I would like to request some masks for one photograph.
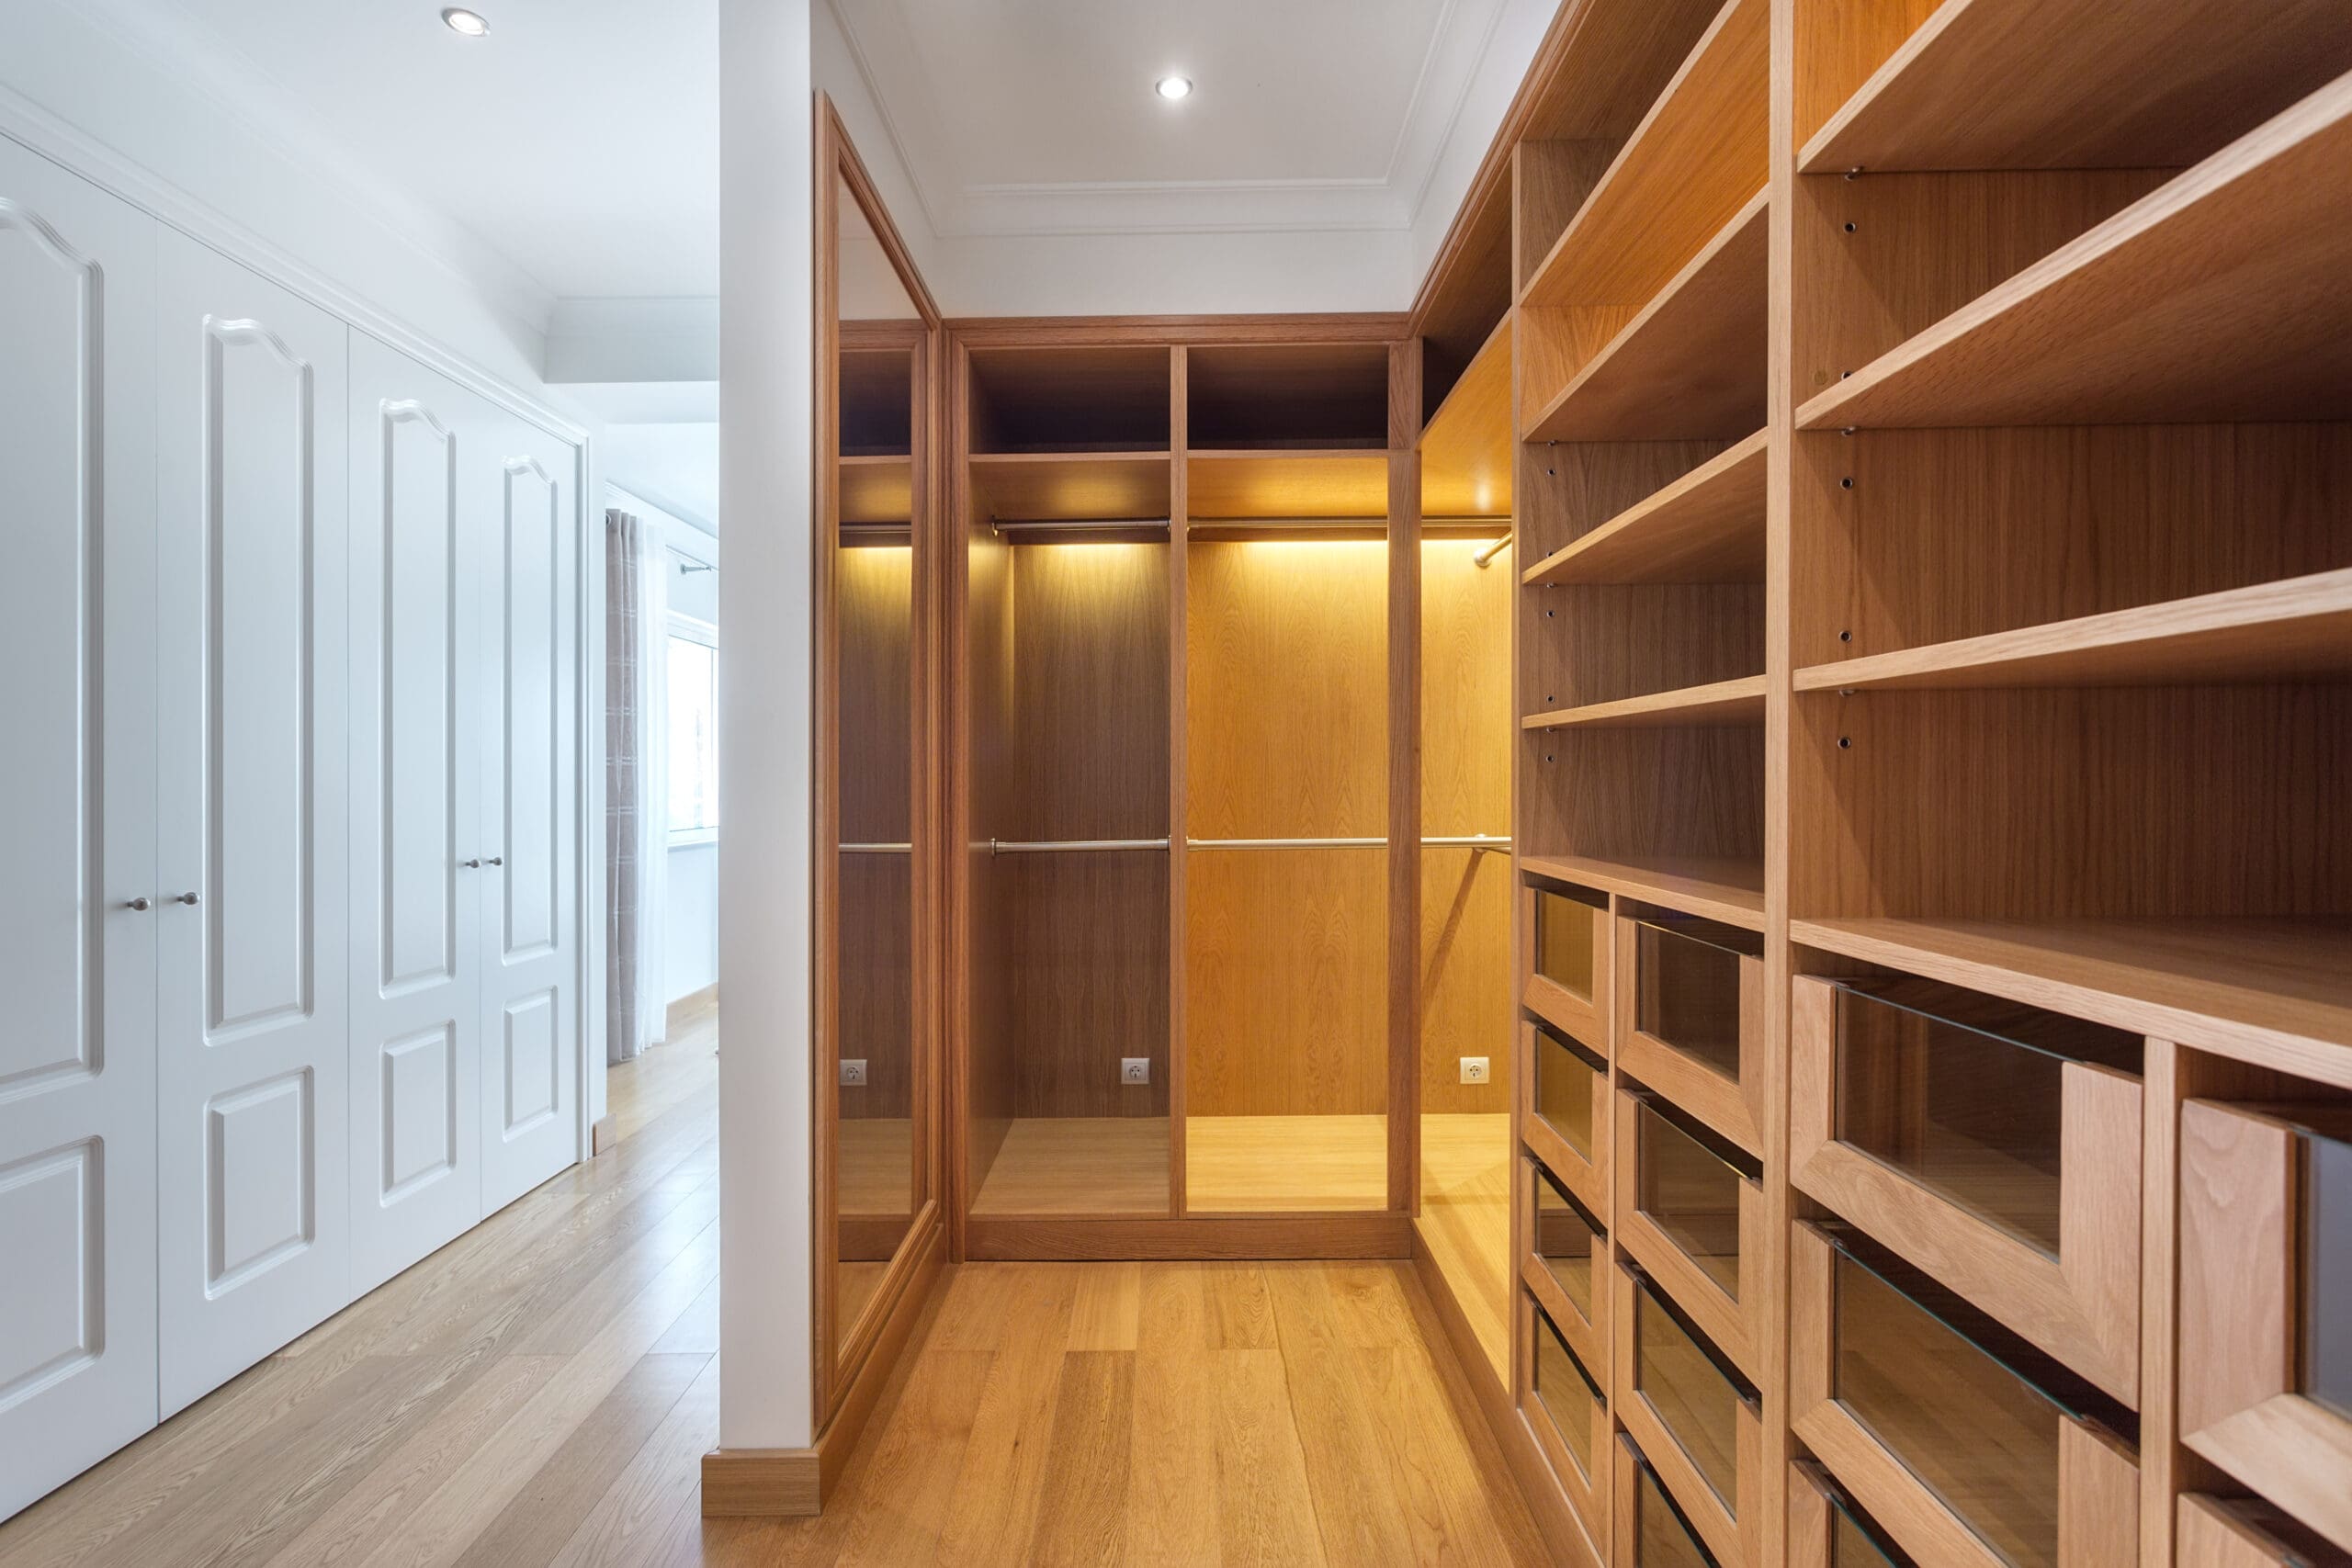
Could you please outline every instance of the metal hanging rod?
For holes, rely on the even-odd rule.
[[[1150,851],[1169,851],[1170,840],[1165,837],[1154,839],[1018,841],[991,839],[986,841],[991,855],[1011,854]]]
[[[1492,560],[1513,543],[1515,531],[1504,533],[1500,538],[1473,555],[1474,565],[1481,569],[1488,567]]]
[[[684,575],[713,571],[717,569],[713,564],[694,559],[690,558],[683,558],[678,562],[677,569],[679,575]]]
[[[1389,840],[1384,837],[1327,837],[1317,838],[1197,839],[1187,840],[1187,849],[1241,850],[1327,849],[1387,847]],[[1466,836],[1425,836],[1419,840],[1421,847],[1464,847],[1482,849],[1508,849],[1513,840],[1504,836],[1470,835]]]
[[[839,852],[844,853],[882,854],[911,853],[912,847],[910,843],[902,842],[897,843],[877,842],[874,843],[843,843],[837,846]]]

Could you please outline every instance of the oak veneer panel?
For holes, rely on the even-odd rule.
[[[2269,681],[2318,677],[2340,679],[2352,672],[2352,569],[1984,637],[1803,670],[1796,676],[1797,690],[1960,688]]]
[[[1522,856],[1519,863],[1523,871],[1562,881],[1598,888],[1643,902],[1658,904],[1689,914],[1760,931],[1763,928],[1763,868],[1761,860],[1663,858],[1641,861],[1611,860],[1578,855]]]
[[[1188,444],[1192,449],[1388,447],[1388,345],[1376,342],[1195,346],[1188,350]]]
[[[974,454],[991,453],[1167,450],[1170,443],[1169,357],[1164,344],[1091,344],[973,347],[969,350],[968,450]]]
[[[1934,13],[1944,0],[1805,0],[1793,10],[1792,85],[1792,145],[1801,148]]]
[[[1763,0],[1729,0],[1527,285],[1521,302],[1539,306],[1609,304],[1640,307],[1688,263],[1766,183],[1769,8]]]
[[[914,1066],[912,855],[909,853],[857,853],[839,857],[840,1001],[837,1023],[840,1058],[866,1063],[866,1085],[836,1089],[841,1118],[905,1118],[912,1114]],[[897,1175],[901,1189],[912,1179],[910,1166]]]
[[[1590,728],[1667,728],[1682,726],[1760,725],[1764,717],[1765,677],[1759,675],[1530,716],[1521,722],[1529,729]]]
[[[2177,1499],[2179,1568],[2346,1568],[2352,1563],[2352,1553],[2332,1546],[2298,1520],[2259,1498],[2183,1495]]]
[[[1169,1113],[1168,998],[1170,957],[1166,851],[1002,855],[994,872],[1004,888],[1010,999],[1006,1017],[1015,1117],[1097,1116],[1165,1117]],[[1121,1060],[1135,1055],[1150,1062],[1148,1086],[1128,1086],[1120,1081]]]
[[[1541,560],[1662,492],[1723,453],[1730,443],[1709,440],[1523,446],[1514,496],[1517,556],[1521,560]]]
[[[1018,840],[1155,838],[1166,835],[1169,806],[1170,547],[1159,543],[1025,544],[1012,550],[1012,735],[1009,759],[1010,810],[997,837]]]
[[[1523,580],[1529,584],[1761,583],[1765,563],[1766,434],[1761,429],[1526,570]]]
[[[1192,1125],[1204,1116],[1365,1114],[1385,1111],[1387,1102],[1386,977],[1386,852],[1381,849],[1198,851],[1188,855],[1185,962],[1188,1022],[1187,1110]]]
[[[2352,569],[2352,423],[2077,426],[1803,434],[1796,441],[1792,650],[1796,666],[1828,665]]]
[[[1513,188],[1507,155],[1503,155],[1483,186],[1476,183],[1423,286],[1413,317],[1422,344],[1423,420],[1430,420],[1508,315],[1516,291],[1512,267]]]
[[[1764,424],[1768,304],[1765,194],[1759,189],[1653,299],[1555,393],[1529,383],[1529,399],[1544,398],[1525,416],[1524,439],[1575,442],[1692,439],[1738,440]],[[1555,312],[1531,308],[1525,317],[1526,332],[1539,335],[1553,327]]]
[[[1523,732],[1518,843],[1521,855],[1639,863],[1685,860],[1758,862],[1763,852],[1765,736],[1761,726],[1604,728]]]
[[[978,1191],[1012,1121],[1014,1094],[1011,943],[1013,910],[1006,874],[1013,863],[988,853],[989,840],[1014,837],[1012,779],[1018,757],[1015,734],[1014,551],[977,510],[967,513],[961,660],[966,754],[965,875],[967,887],[963,1077],[964,1185],[966,1192]]]
[[[1507,313],[1458,379],[1421,434],[1421,512],[1424,519],[1510,516],[1515,445],[1512,436],[1512,323]]]
[[[1384,525],[1388,513],[1388,465],[1384,452],[1351,450],[1194,450],[1187,454],[1188,516],[1195,525],[1220,520],[1351,520]]]
[[[972,1200],[970,1213],[976,1216],[1141,1213],[1165,1214],[1169,1208],[1168,1120],[1159,1117],[1021,1117],[1012,1122],[981,1187]]]
[[[908,843],[911,833],[913,715],[911,676],[912,551],[903,547],[837,551],[833,563],[841,693],[837,765],[841,785],[840,831],[844,843]],[[838,897],[839,1055],[868,1063],[865,1089],[839,1091],[842,1116],[903,1118],[910,1113],[914,1053],[912,892],[912,856],[905,852],[840,855]],[[910,1166],[900,1173],[900,1185],[912,1181]]]
[[[912,460],[902,456],[845,457],[839,460],[839,520],[843,525],[907,525],[912,511]]]
[[[2168,0],[2124,8],[2094,0],[1943,0],[1825,123],[1801,124],[1803,171],[2139,167],[2192,163],[2352,67],[2352,18],[2333,0],[2287,0],[2251,15],[2230,0]],[[1907,17],[1920,9],[1917,0],[1863,7]]]
[[[1324,1211],[1380,1211],[1388,1209],[1388,1126],[1385,1115],[1334,1113],[1226,1115],[1195,1113],[1188,1121],[1187,1205],[1192,1214],[1277,1213]]]
[[[1765,666],[1763,590],[1760,585],[1646,584],[1538,588],[1525,591],[1528,616],[1520,650],[1523,717],[1623,702],[1756,677]]]
[[[1800,428],[2334,418],[2352,413],[2352,299],[2340,284],[2352,257],[2352,184],[2341,176],[2352,152],[2352,77],[2333,83],[1801,407]]]
[[[979,521],[1018,522],[1164,521],[1169,517],[1171,460],[1165,452],[1131,452],[1121,454],[1061,453],[974,457],[970,464],[974,514]]]
[[[1623,132],[1615,135],[1519,141],[1513,149],[1514,223],[1512,299],[1516,299],[1624,147]]]

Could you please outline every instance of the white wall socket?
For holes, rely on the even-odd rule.
[[[865,1059],[842,1059],[839,1064],[840,1071],[839,1082],[842,1087],[864,1087],[867,1082],[867,1065]]]
[[[1464,1056],[1460,1059],[1460,1082],[1466,1085],[1484,1084],[1489,1082],[1489,1058],[1485,1056]]]
[[[1130,1086],[1149,1084],[1149,1058],[1122,1058],[1121,1074],[1121,1084]]]

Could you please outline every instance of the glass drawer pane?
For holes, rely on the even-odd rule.
[[[1593,1115],[1603,1066],[1565,1037],[1540,1024],[1534,1026],[1534,1111],[1580,1155],[1590,1159],[1593,1147]]]
[[[2059,1242],[2062,1073],[2068,1061],[2088,1062],[2137,1075],[2143,1070],[2142,1037],[1935,983],[1907,978],[1839,984],[1837,1012],[1835,1136],[1992,1224],[2055,1257]]]
[[[1630,1448],[1637,1469],[1634,1495],[1634,1557],[1637,1568],[1720,1568],[1672,1501],[1650,1465]]]
[[[1874,1255],[1868,1262],[1852,1248],[1855,1233],[1839,1225],[1834,1253],[1832,1395],[1922,1483],[2006,1561],[2026,1568],[2057,1568],[2061,1429],[2069,1414],[2087,1411],[2118,1431],[2136,1429],[2132,1418],[1939,1287]]]
[[[1596,1412],[1602,1401],[1596,1386],[1541,1304],[1536,1304],[1532,1388],[1586,1478],[1593,1474],[1592,1443]]]
[[[1589,1322],[1592,1317],[1592,1270],[1603,1234],[1602,1227],[1539,1161],[1530,1160],[1534,1212],[1534,1251],[1571,1301]]]
[[[1736,1301],[1739,1295],[1739,1203],[1744,1182],[1761,1173],[1754,1162],[1696,1129],[1668,1116],[1651,1097],[1636,1096],[1635,1125],[1638,1208],[1713,1280]]]
[[[1596,938],[1605,909],[1597,896],[1580,897],[1531,884],[1533,904],[1533,967],[1535,972],[1588,1001],[1594,994]]]
[[[1652,1280],[1634,1275],[1634,1369],[1635,1387],[1729,1513],[1737,1514],[1737,1435],[1740,1406],[1755,1407],[1755,1395],[1709,1346],[1670,1309]]]
[[[1825,1479],[1820,1488],[1829,1504],[1829,1568],[1917,1568],[1912,1559],[1887,1540],[1843,1491]]]
[[[1740,929],[1687,918],[1658,916],[1636,921],[1636,1028],[1684,1052],[1725,1077],[1736,1079],[1739,1069],[1742,958],[1761,956],[1761,938]]]
[[[2308,1128],[2302,1132],[2302,1234],[2298,1239],[2301,1257],[2302,1346],[2300,1387],[2305,1395],[2352,1420],[2352,1141]],[[2352,1134],[2352,1117],[2346,1117],[2344,1131]]]

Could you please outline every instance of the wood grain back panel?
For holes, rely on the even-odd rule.
[[[1011,781],[1004,839],[1046,840],[1159,837],[1167,832],[1169,749],[1168,546],[1144,543],[1039,544],[1012,550],[1012,689]]]

